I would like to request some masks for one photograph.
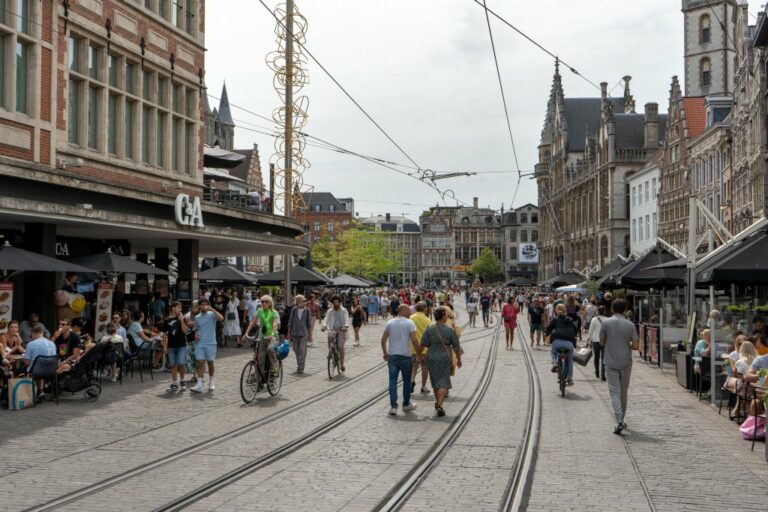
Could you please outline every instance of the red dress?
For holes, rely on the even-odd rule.
[[[515,329],[518,311],[516,306],[508,303],[503,306],[502,313],[502,317],[504,321],[504,325],[505,329]]]

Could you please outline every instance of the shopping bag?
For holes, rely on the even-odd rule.
[[[586,366],[591,359],[593,353],[592,348],[580,348],[582,349],[575,350],[573,356],[573,361],[582,366]]]
[[[741,425],[739,429],[741,433],[742,439],[747,440],[757,439],[758,440],[765,439],[766,435],[765,422],[765,418],[758,416],[748,416],[746,420]]]
[[[8,402],[10,410],[19,410],[35,406],[34,400],[33,379],[26,377],[21,378],[12,378],[8,379]]]

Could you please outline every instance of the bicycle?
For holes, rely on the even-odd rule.
[[[243,338],[251,341],[251,346],[254,351],[254,355],[252,359],[248,361],[241,372],[240,387],[240,392],[243,400],[246,404],[253,402],[258,394],[263,391],[265,385],[268,392],[271,396],[276,396],[282,387],[283,371],[282,361],[276,357],[277,362],[274,366],[270,365],[270,360],[267,351],[274,350],[273,344],[275,340],[272,336],[259,339],[248,337]],[[265,350],[263,367],[260,369],[257,362],[259,343],[268,343],[266,352]]]
[[[329,349],[327,357],[327,368],[329,379],[333,380],[335,376],[341,374],[340,361],[340,356],[338,348],[338,338],[339,334],[338,331],[333,330],[329,332],[329,338],[331,338],[331,342],[329,344]]]
[[[557,351],[558,356],[557,367],[557,372],[558,382],[562,398],[565,397],[565,390],[567,385],[568,375],[568,349],[558,348]]]

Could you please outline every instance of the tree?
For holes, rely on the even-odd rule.
[[[485,282],[489,282],[498,278],[502,275],[502,268],[499,260],[492,249],[486,246],[482,251],[479,257],[473,263],[470,270],[472,274],[480,276]]]
[[[313,265],[320,271],[325,273],[335,268],[339,273],[349,273],[371,279],[379,278],[391,273],[398,273],[402,268],[402,255],[397,251],[391,251],[385,235],[360,228],[352,228],[347,230],[333,242],[327,236],[312,245],[312,255]]]

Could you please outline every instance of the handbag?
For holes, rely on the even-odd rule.
[[[21,410],[35,406],[34,399],[33,379],[29,377],[20,377],[18,378],[12,378],[8,379],[8,405],[10,410]]]
[[[591,359],[592,355],[593,355],[593,351],[591,347],[585,347],[587,348],[582,348],[575,351],[573,355],[573,361],[582,366],[586,366]]]
[[[451,364],[450,376],[454,376],[456,371],[457,364],[456,363],[456,355],[452,349],[448,347],[443,338],[440,332],[438,324],[435,327],[438,337],[444,348],[449,357]]]
[[[743,440],[765,439],[766,435],[766,431],[765,418],[759,416],[749,415],[739,428]]]
[[[236,318],[236,316],[234,312],[228,312],[226,318],[228,320],[235,320]]]

